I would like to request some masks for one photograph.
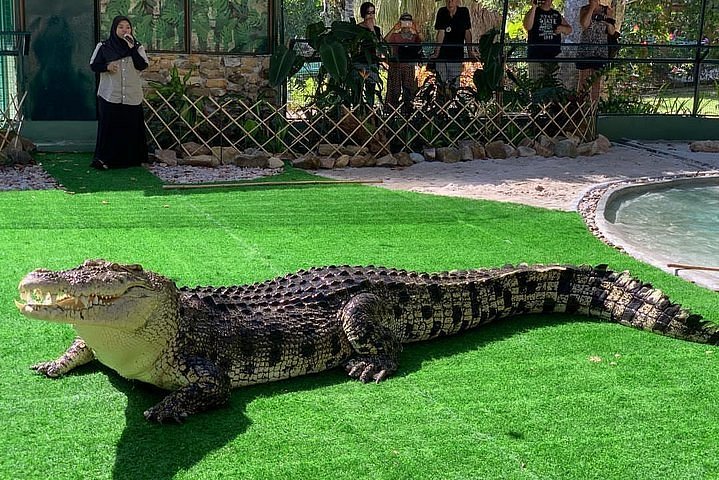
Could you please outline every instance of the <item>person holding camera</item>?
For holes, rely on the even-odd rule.
[[[583,58],[575,64],[579,71],[578,80],[578,91],[583,92],[590,91],[590,99],[594,102],[599,100],[601,88],[601,77],[595,73],[602,69],[608,62],[609,53],[607,37],[615,33],[615,26],[614,13],[611,7],[600,4],[600,0],[589,0],[589,3],[580,9],[579,18],[582,29],[577,56]]]
[[[388,73],[386,103],[398,107],[401,98],[404,105],[409,106],[417,91],[417,82],[415,68],[422,55],[421,39],[413,22],[412,15],[406,12],[400,16],[399,20],[385,38],[385,41],[392,45],[392,56],[388,64]]]
[[[144,48],[135,37],[132,25],[127,16],[116,16],[112,22],[109,36],[105,41],[98,43],[90,59],[90,66],[93,72],[98,73],[100,77],[97,93],[98,122],[96,148],[91,166],[97,169],[120,168],[140,165],[148,160],[143,109],[142,105],[143,99],[142,80],[139,73],[148,67],[149,61]]]
[[[554,76],[558,68],[557,62],[547,61],[555,58],[561,51],[561,34],[567,35],[572,33],[572,28],[558,11],[552,8],[552,0],[531,0],[531,9],[524,15],[523,25],[528,34],[528,46],[527,51],[529,78],[535,81],[545,77]]]

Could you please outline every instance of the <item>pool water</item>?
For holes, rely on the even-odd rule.
[[[670,263],[678,263],[704,266],[719,267],[719,185],[704,185],[696,186],[682,185],[676,187],[647,191],[638,194],[622,196],[607,219],[612,223],[615,231],[619,236],[653,256],[659,256]]]

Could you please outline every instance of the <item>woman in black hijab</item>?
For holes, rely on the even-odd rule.
[[[147,68],[149,62],[143,46],[135,38],[130,20],[124,16],[118,16],[113,19],[109,37],[104,41],[97,44],[90,61],[91,69],[101,75],[97,93],[98,115],[98,127],[95,154],[91,166],[98,169],[119,168],[135,166],[147,161],[147,146],[142,105],[143,98],[142,81],[139,72]]]

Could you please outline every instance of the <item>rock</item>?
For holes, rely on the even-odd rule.
[[[320,167],[320,159],[314,154],[309,152],[291,161],[294,166],[298,168],[315,170]]]
[[[472,154],[474,159],[483,159],[487,158],[485,147],[478,142],[475,142],[472,146]]]
[[[519,142],[518,147],[529,147],[531,148],[534,142],[534,140],[528,137],[525,137]]]
[[[393,156],[397,159],[397,165],[400,166],[404,167],[413,165],[413,161],[410,154],[406,152],[399,152]]]
[[[340,147],[340,153],[343,154],[350,155],[348,156],[366,155],[369,153],[369,149],[366,147],[362,147],[354,145],[348,145]]]
[[[555,148],[553,142],[546,146],[537,141],[533,143],[533,148],[536,152],[536,154],[545,157],[549,157],[554,156]]]
[[[460,161],[460,153],[459,149],[452,147],[442,147],[436,149],[436,160],[446,163],[455,163]]]
[[[694,152],[698,152],[719,153],[719,141],[709,140],[703,141],[695,141],[690,144],[690,150]]]
[[[335,166],[335,160],[333,157],[329,156],[323,156],[325,157],[320,157],[319,162],[319,168],[324,169],[333,169]]]
[[[583,143],[577,146],[577,152],[578,156],[592,156],[598,154],[598,148],[596,140],[591,142]]]
[[[425,148],[423,152],[423,156],[426,161],[431,162],[436,161],[436,149],[434,148]]]
[[[537,151],[529,146],[525,146],[521,145],[517,148],[518,157],[528,157],[535,156],[537,155]]]
[[[185,157],[179,160],[178,159],[178,164],[183,165],[197,166],[208,167],[216,167],[220,165],[220,162],[218,158],[212,155],[196,155],[189,157]]]
[[[568,157],[575,158],[578,154],[577,150],[577,146],[573,140],[569,139],[563,139],[558,141],[555,148],[555,155],[559,157]]]
[[[268,164],[269,156],[263,153],[251,154],[237,152],[237,153],[234,159],[234,164],[241,167],[252,168],[267,168]]]
[[[212,155],[212,153],[210,149],[204,145],[199,144],[195,142],[188,142],[182,144],[182,148],[183,156],[187,156],[189,153],[189,156]]]
[[[582,143],[580,138],[575,136],[570,136],[572,135],[568,136],[565,139],[571,141],[576,146],[577,146],[581,143]]]
[[[232,147],[212,147],[212,154],[219,159],[222,165],[229,165],[236,164],[236,160],[240,154],[240,153],[236,148]]]
[[[346,154],[342,155],[336,159],[334,166],[336,168],[344,168],[348,166],[350,161],[350,156]]]
[[[354,167],[362,167],[366,166],[367,162],[368,156],[364,155],[358,155],[350,157],[349,164],[349,166]]]
[[[376,160],[376,166],[383,166],[387,167],[396,166],[397,164],[397,160],[392,154],[388,154],[381,157]]]
[[[0,151],[0,166],[8,166],[11,164],[10,161],[7,156],[4,152]]]
[[[555,146],[557,142],[554,138],[546,136],[547,135],[542,135],[537,139],[536,143],[545,148],[551,148],[552,151],[554,151]],[[534,148],[536,149],[536,145]]]
[[[485,144],[485,150],[489,158],[498,159],[502,159],[507,158],[507,152],[505,148],[505,144],[502,140],[498,140]]]
[[[458,144],[460,151],[460,156],[462,160],[471,160],[479,158],[486,158],[486,153],[484,148],[481,143],[474,140],[461,140]]]
[[[505,144],[504,146],[506,154],[506,158],[511,158],[517,156],[517,151],[513,146],[509,144]]]
[[[598,135],[595,141],[597,146],[598,152],[601,153],[607,153],[610,149],[612,145],[611,141],[608,138],[601,134],[598,134]]]
[[[168,150],[156,149],[154,153],[156,162],[168,164],[166,165],[170,166],[176,166],[178,163],[177,152],[173,150]]]
[[[37,149],[36,145],[30,140],[22,136],[11,130],[7,135],[7,144],[13,148],[25,151],[25,152],[32,153],[36,151]],[[5,136],[5,130],[0,130],[0,136]]]
[[[273,169],[277,169],[284,168],[284,163],[280,158],[276,157],[270,157],[267,162],[267,168]]]
[[[413,163],[420,163],[425,161],[425,159],[423,155],[419,153],[413,152],[409,154],[409,155]]]
[[[468,145],[464,145],[459,148],[460,157],[461,161],[470,161],[474,159],[472,147]]]
[[[318,145],[318,155],[323,156],[332,156],[339,152],[340,152],[340,146],[336,144],[330,144],[324,143]]]
[[[3,159],[0,163],[0,165],[30,165],[35,163],[34,159],[29,153],[25,151],[20,148],[10,147],[5,147],[2,152],[3,156]]]

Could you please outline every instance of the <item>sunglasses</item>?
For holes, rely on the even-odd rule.
[[[374,14],[375,14],[375,10],[368,10],[366,13],[367,15]]]

